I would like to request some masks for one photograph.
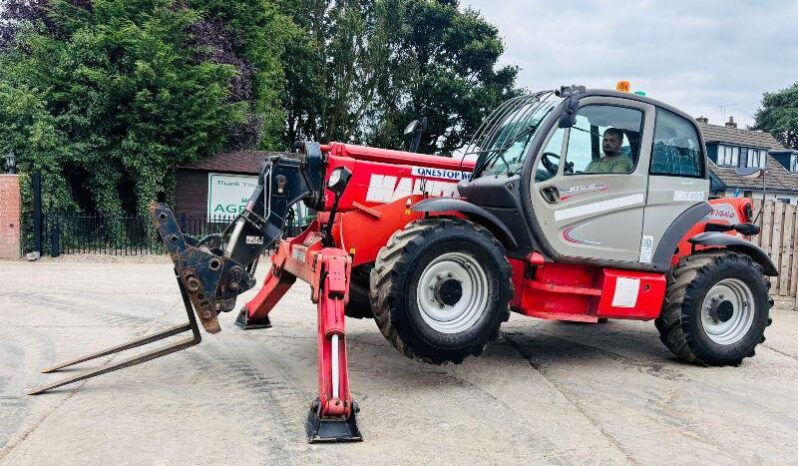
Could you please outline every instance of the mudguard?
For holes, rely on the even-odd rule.
[[[468,202],[461,199],[449,198],[430,198],[417,203],[410,208],[416,212],[438,212],[455,211],[463,214],[470,219],[489,229],[503,244],[511,249],[517,249],[518,245],[517,241],[508,227],[497,217],[483,208]]]
[[[689,239],[689,242],[696,245],[709,246],[716,246],[723,247],[727,249],[749,255],[753,260],[762,266],[765,275],[770,276],[778,276],[779,273],[775,265],[765,252],[758,246],[742,238],[718,232],[704,232]]]

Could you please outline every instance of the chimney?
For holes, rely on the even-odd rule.
[[[729,116],[729,121],[725,123],[725,127],[730,128],[737,128],[737,123],[733,121],[733,116]]]
[[[703,124],[708,124],[709,122],[708,118],[703,116],[699,116],[701,117],[696,118],[696,121]]]

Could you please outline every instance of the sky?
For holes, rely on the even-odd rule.
[[[671,0],[641,0],[637,1],[609,0],[552,1],[539,0],[461,0],[461,5],[473,7],[498,28],[505,44],[505,53],[499,63],[520,66],[517,84],[530,90],[551,89],[570,84],[585,85],[589,88],[613,88],[618,80],[630,80],[633,90],[643,90],[649,96],[677,107],[697,117],[706,115],[712,124],[721,124],[732,115],[742,128],[752,124],[763,93],[786,88],[798,81],[798,0],[767,1]]]

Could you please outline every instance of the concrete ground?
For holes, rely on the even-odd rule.
[[[222,315],[222,333],[205,336],[201,346],[33,398],[22,394],[26,388],[59,378],[36,371],[55,361],[92,351],[180,322],[183,316],[169,263],[160,260],[155,263],[47,263],[0,262],[0,465],[120,464],[392,464],[798,464],[798,313],[775,309],[765,344],[738,368],[702,368],[678,363],[660,342],[652,323],[612,321],[604,325],[580,325],[536,320],[514,315],[503,327],[501,340],[489,346],[485,355],[458,366],[434,367],[404,358],[386,342],[371,321],[348,320],[351,386],[362,409],[359,420],[365,441],[357,444],[308,445],[302,424],[316,387],[315,310],[309,300],[309,287],[297,283],[272,315],[273,329],[245,332],[233,327],[234,313]]]

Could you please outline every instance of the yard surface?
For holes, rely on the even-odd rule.
[[[306,285],[297,283],[272,314],[273,329],[243,332],[233,325],[235,313],[221,315],[222,333],[205,336],[201,345],[163,358],[34,397],[24,395],[25,389],[62,377],[38,373],[39,368],[181,322],[185,318],[169,263],[88,263],[54,262],[0,262],[0,465],[121,464],[629,464],[798,464],[798,313],[774,308],[766,343],[739,367],[703,368],[677,362],[659,340],[652,322],[611,321],[603,325],[580,325],[536,320],[514,315],[503,327],[501,340],[489,346],[485,355],[458,366],[432,366],[406,359],[387,343],[371,320],[348,320],[351,387],[361,407],[359,423],[365,442],[354,444],[308,445],[303,424],[316,388],[315,310]]]

